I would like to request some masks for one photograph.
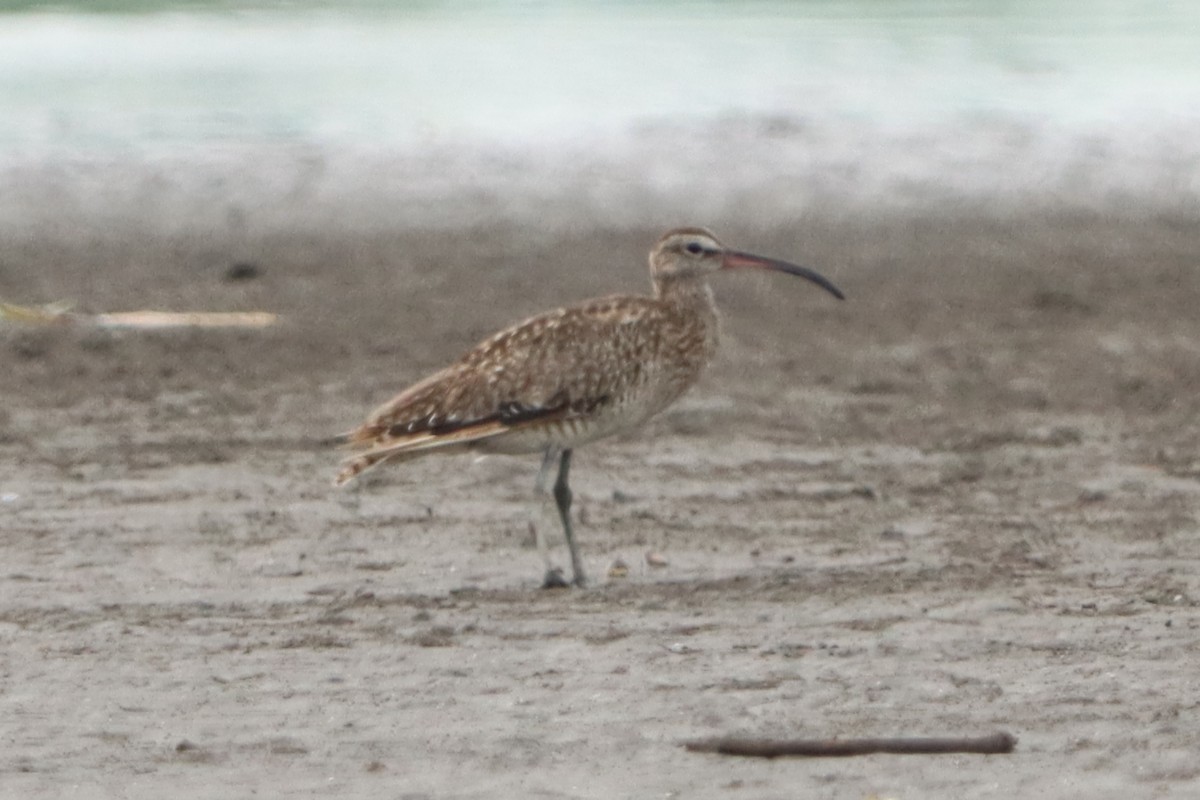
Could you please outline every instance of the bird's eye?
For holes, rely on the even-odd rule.
[[[689,242],[685,248],[687,252],[694,255],[698,255],[702,253],[703,249],[702,245],[696,242]]]

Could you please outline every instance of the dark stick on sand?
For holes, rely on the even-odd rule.
[[[934,754],[957,753],[1000,754],[1012,752],[1017,742],[1017,738],[1005,731],[991,735],[974,738],[951,737],[935,738],[884,738],[816,740],[810,739],[760,739],[736,737],[722,737],[688,742],[684,744],[689,751],[764,758],[774,758],[788,756],[823,757],[844,757],[880,753],[903,754]]]

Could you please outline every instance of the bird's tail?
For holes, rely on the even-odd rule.
[[[369,453],[346,459],[333,482],[333,486],[341,486],[356,478],[363,473],[388,459],[390,455],[383,453]]]
[[[341,486],[385,461],[398,461],[416,457],[434,450],[460,449],[507,432],[509,427],[495,420],[488,421],[443,434],[424,432],[397,437],[385,437],[368,450],[346,459],[334,480],[334,486]]]

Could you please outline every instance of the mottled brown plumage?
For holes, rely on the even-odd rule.
[[[546,452],[546,464],[557,454],[564,456],[555,494],[571,551],[576,583],[582,584],[583,577],[570,528],[566,472],[573,447],[636,427],[669,405],[693,385],[715,353],[718,340],[718,316],[706,276],[720,269],[752,267],[780,270],[812,280],[840,298],[842,293],[817,273],[789,264],[727,249],[703,228],[680,228],[663,235],[649,255],[654,296],[617,295],[583,302],[527,319],[483,341],[446,368],[417,383],[375,411],[363,425],[344,436],[347,443],[364,451],[346,460],[334,483],[341,485],[382,462],[404,460],[432,451],[474,450],[501,453]]]

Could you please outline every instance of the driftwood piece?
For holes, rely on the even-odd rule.
[[[764,758],[773,758],[789,756],[818,757],[844,757],[880,753],[903,754],[934,754],[957,753],[996,754],[1012,753],[1017,742],[1016,737],[1006,732],[999,732],[991,735],[973,738],[957,737],[917,738],[912,737],[849,739],[772,739],[729,736],[686,742],[685,746],[689,751]]]
[[[44,306],[22,306],[0,301],[0,320],[25,325],[79,325],[108,329],[151,330],[181,328],[233,328],[260,329],[269,327],[280,321],[277,314],[262,311],[240,312],[176,312],[153,310],[91,314],[72,312],[67,304],[52,304]]]

